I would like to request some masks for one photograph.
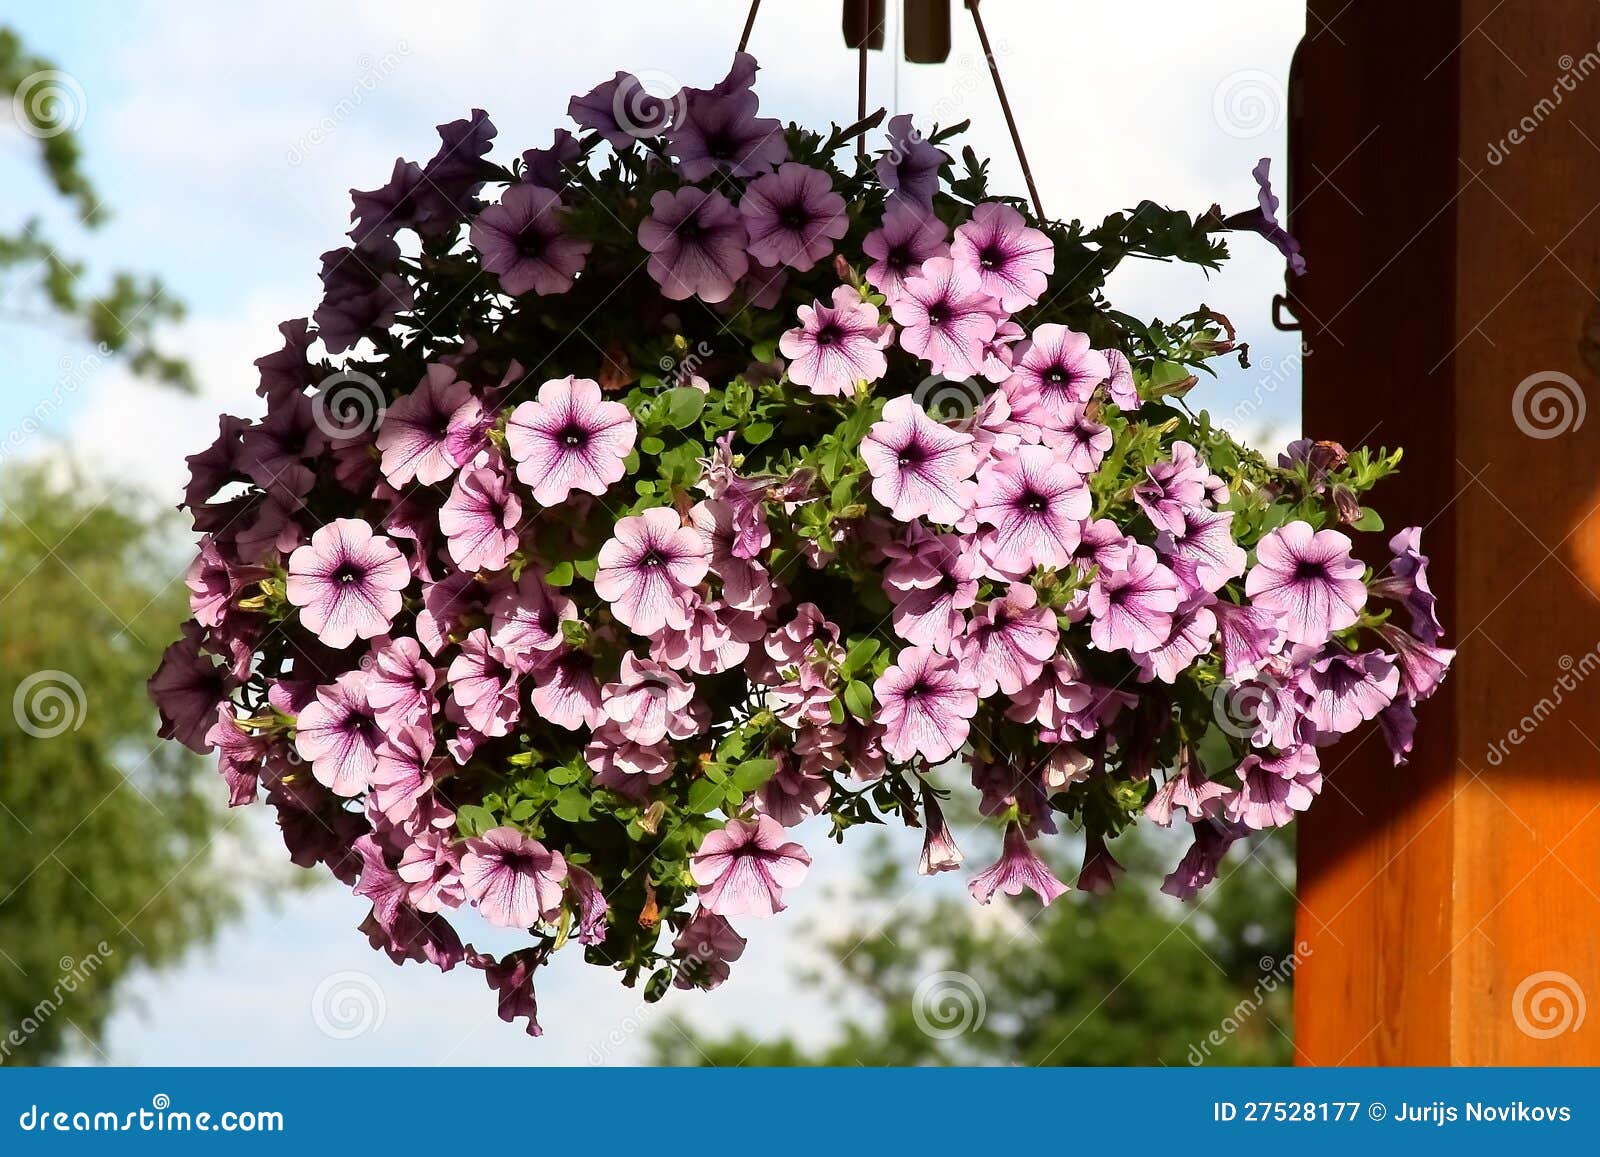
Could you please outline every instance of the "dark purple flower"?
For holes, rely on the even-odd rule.
[[[393,239],[374,235],[361,245],[330,250],[322,255],[321,279],[325,293],[313,316],[321,340],[329,353],[341,353],[365,337],[389,327],[399,313],[413,306],[412,285],[399,273],[399,249]]]
[[[255,360],[260,375],[256,393],[268,399],[269,407],[286,397],[297,396],[316,383],[317,375],[308,358],[308,347],[317,339],[317,334],[309,329],[308,321],[304,318],[282,322],[277,329],[284,339],[283,348]]]
[[[862,243],[863,252],[874,259],[863,275],[868,283],[884,294],[891,306],[901,291],[907,277],[919,274],[923,263],[935,257],[948,256],[947,225],[929,210],[920,208],[907,201],[898,199],[890,202],[885,211],[881,227],[867,234]]]
[[[625,149],[641,138],[658,136],[665,132],[671,120],[676,97],[663,98],[648,91],[634,74],[618,71],[613,78],[600,84],[586,94],[572,97],[567,108],[568,116],[580,126],[597,132],[616,149]]]
[[[182,638],[165,649],[158,668],[148,681],[148,690],[159,711],[161,724],[158,734],[163,738],[174,738],[196,753],[209,753],[213,746],[208,734],[216,720],[219,706],[227,701],[236,683],[225,666],[220,665],[203,650],[205,631],[199,624],[191,621],[183,625]]]
[[[699,181],[718,173],[750,179],[785,161],[788,151],[781,124],[776,118],[757,118],[758,100],[752,89],[756,68],[754,57],[739,52],[727,78],[711,89],[685,89],[680,95],[684,115],[675,119],[667,134],[670,149],[677,160],[677,168],[686,181]]]
[[[580,142],[567,130],[556,129],[552,145],[546,149],[527,149],[522,155],[524,179],[530,184],[558,191],[564,190],[571,180],[569,167],[578,165],[584,155]]]
[[[900,114],[890,119],[887,126],[890,147],[881,153],[875,167],[879,182],[892,193],[891,202],[900,201],[923,207],[930,206],[939,184],[939,169],[951,159],[941,150],[923,137],[915,128],[910,114]]]
[[[1222,222],[1226,228],[1257,233],[1276,247],[1287,261],[1290,271],[1298,276],[1305,272],[1306,262],[1301,255],[1299,242],[1278,223],[1279,200],[1273,193],[1269,178],[1270,158],[1262,158],[1251,172],[1258,186],[1258,205],[1253,209],[1230,216]]]
[[[1386,572],[1373,582],[1371,592],[1377,596],[1400,602],[1410,614],[1412,633],[1426,644],[1436,644],[1445,632],[1437,616],[1436,597],[1431,590],[1427,577],[1428,557],[1420,552],[1420,527],[1408,527],[1396,533],[1388,542],[1393,557]]]
[[[834,243],[847,233],[849,222],[844,199],[833,190],[827,172],[792,162],[781,165],[776,172],[758,178],[747,187],[739,206],[748,233],[748,252],[755,261],[769,268],[784,265],[804,273],[832,252]]]
[[[540,296],[567,292],[584,265],[592,243],[568,234],[561,223],[564,210],[558,193],[535,185],[519,184],[508,187],[499,203],[483,210],[474,220],[469,231],[469,242],[479,251],[484,269],[498,275],[503,291],[515,297],[532,291]]]
[[[651,254],[646,268],[668,300],[682,300],[695,296],[712,305],[727,300],[749,268],[745,220],[733,204],[720,193],[686,186],[675,191],[660,190],[651,198],[651,215],[641,223],[638,234],[641,246]]]

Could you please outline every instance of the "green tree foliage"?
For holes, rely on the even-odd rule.
[[[117,505],[93,503],[36,469],[0,476],[0,1062],[43,1063],[71,1050],[92,1055],[119,986],[135,969],[161,966],[213,931],[234,906],[226,876],[218,870],[221,786],[208,767],[172,743],[157,740],[144,682],[186,611],[186,589],[169,561],[154,552],[155,528]]]
[[[1225,874],[1197,904],[1181,906],[1133,881],[1157,878],[1174,851],[1136,843],[1147,837],[1135,830],[1118,840],[1114,851],[1131,869],[1124,883],[1107,897],[1071,892],[1049,907],[998,896],[994,909],[977,909],[964,894],[918,899],[931,884],[909,876],[880,849],[850,928],[825,940],[826,967],[802,975],[803,983],[828,995],[847,1014],[834,1039],[820,1047],[739,1033],[710,1039],[680,1021],[651,1036],[658,1062],[685,1065],[1084,1065],[1287,1064],[1293,1060],[1290,987],[1293,922],[1290,850],[1284,835],[1235,851]]]
[[[7,316],[29,318],[52,316],[63,319],[104,352],[125,357],[136,373],[185,389],[194,387],[185,361],[162,352],[153,345],[153,333],[160,324],[182,318],[183,307],[157,278],[119,271],[112,273],[99,291],[87,288],[88,264],[63,254],[36,217],[17,224],[0,222],[0,301],[7,302]],[[0,25],[0,99],[14,111],[15,130],[37,142],[40,164],[53,189],[70,203],[80,223],[90,231],[104,224],[108,213],[83,168],[81,145],[76,131],[87,101],[80,83],[47,60],[29,53],[14,31]],[[34,313],[13,303],[31,301],[39,307]]]

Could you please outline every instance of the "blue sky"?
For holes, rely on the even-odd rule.
[[[26,455],[74,455],[114,485],[175,502],[185,455],[209,442],[219,410],[256,415],[252,360],[276,347],[275,324],[315,307],[319,253],[340,243],[348,218],[348,188],[381,185],[397,154],[422,160],[434,150],[434,125],[483,106],[500,128],[498,156],[547,143],[569,99],[622,67],[669,82],[703,85],[722,76],[746,11],[744,0],[687,0],[669,5],[605,1],[437,4],[403,0],[237,6],[175,1],[116,5],[30,5],[5,19],[81,85],[87,168],[114,216],[91,238],[51,202],[26,139],[0,120],[0,223],[41,214],[66,252],[91,255],[97,269],[124,267],[159,274],[190,309],[187,321],[164,334],[164,345],[189,357],[201,378],[201,395],[184,399],[82,360],[90,351],[60,330],[15,319],[19,301],[0,307],[0,435],[16,429],[51,399],[61,399]],[[986,6],[986,19],[1048,213],[1091,220],[1147,197],[1193,209],[1252,204],[1251,166],[1264,155],[1283,173],[1288,60],[1304,25],[1300,6],[1269,0],[1198,6],[1178,0],[1131,0],[1114,6],[1014,0]],[[545,1038],[535,1044],[498,1022],[478,976],[391,968],[352,931],[365,906],[331,888],[260,904],[214,948],[139,986],[139,1000],[116,1018],[106,1048],[116,1063],[599,1063],[641,1059],[639,995],[573,960],[540,988]],[[1256,366],[1201,386],[1192,399],[1266,442],[1281,444],[1299,428],[1297,342],[1270,328],[1270,297],[1282,287],[1282,262],[1270,248],[1244,236],[1222,275],[1141,262],[1112,284],[1119,309],[1170,318],[1204,303],[1229,315],[1252,345]],[[836,1013],[783,980],[804,952],[801,924],[865,919],[827,897],[827,880],[848,878],[851,855],[820,847],[819,868],[783,919],[751,929],[751,948],[731,983],[714,995],[675,1002],[705,1024],[742,1024],[754,1032],[819,1031]],[[840,43],[836,5],[767,0],[750,46],[762,63],[762,111],[815,124],[854,116],[855,59]],[[970,144],[993,159],[993,187],[1023,191],[1019,172],[970,27],[957,6],[955,52],[944,66],[914,66],[873,55],[869,101],[951,122],[971,117]],[[328,976],[368,975],[382,992],[383,1024],[350,1040],[327,1035],[310,1011]],[[274,835],[256,815],[236,825],[242,853],[278,858]]]

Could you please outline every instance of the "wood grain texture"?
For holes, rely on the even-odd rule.
[[[1600,6],[1583,0],[1422,0],[1408,5],[1312,0],[1291,92],[1291,220],[1310,265],[1291,296],[1306,326],[1305,429],[1319,437],[1407,447],[1402,477],[1376,496],[1392,527],[1421,524],[1457,661],[1446,689],[1422,709],[1413,761],[1396,770],[1376,735],[1332,749],[1328,788],[1301,828],[1299,935],[1312,949],[1296,976],[1297,1047],[1304,1062],[1319,1064],[1600,1064],[1600,969],[1600,442],[1600,415],[1582,423],[1532,404],[1541,387],[1563,391],[1570,405],[1600,403],[1600,384],[1579,348],[1600,307]],[[1517,422],[1518,385],[1540,373],[1568,375],[1528,386]]]

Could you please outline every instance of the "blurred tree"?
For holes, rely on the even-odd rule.
[[[871,853],[869,875],[849,928],[823,940],[828,968],[801,974],[802,983],[826,993],[848,1012],[832,1042],[813,1049],[791,1039],[759,1039],[742,1032],[708,1039],[680,1020],[651,1035],[658,1062],[685,1065],[1085,1065],[1284,1064],[1292,1062],[1293,895],[1281,880],[1292,880],[1292,847],[1283,835],[1236,850],[1226,873],[1199,902],[1183,906],[1135,881],[1158,879],[1174,857],[1170,847],[1158,854],[1135,829],[1118,840],[1114,853],[1131,869],[1118,888],[1106,897],[1071,891],[1049,907],[1001,896],[988,908],[977,908],[964,894],[917,900],[914,888],[929,888],[890,860],[881,841]]]
[[[118,271],[110,275],[109,284],[98,293],[85,288],[86,263],[63,255],[35,217],[13,227],[0,226],[0,301],[15,303],[31,297],[44,308],[35,314],[8,304],[5,316],[37,320],[55,316],[75,326],[102,352],[124,356],[137,373],[187,390],[194,387],[185,361],[156,350],[152,335],[159,323],[181,319],[183,305],[168,294],[160,279]],[[28,52],[13,30],[0,25],[0,98],[10,104],[16,129],[36,141],[43,170],[53,189],[71,204],[82,226],[92,230],[105,223],[107,212],[82,167],[81,147],[76,132],[84,112],[85,94],[77,79]]]
[[[210,803],[226,795],[201,761],[154,735],[154,715],[144,683],[187,610],[186,588],[154,548],[153,526],[115,503],[91,502],[76,483],[34,469],[0,474],[0,1061],[11,1064],[48,1062],[69,1049],[93,1052],[119,986],[135,969],[161,966],[210,933],[233,908],[238,864],[222,872],[215,863],[226,844],[222,810]]]

